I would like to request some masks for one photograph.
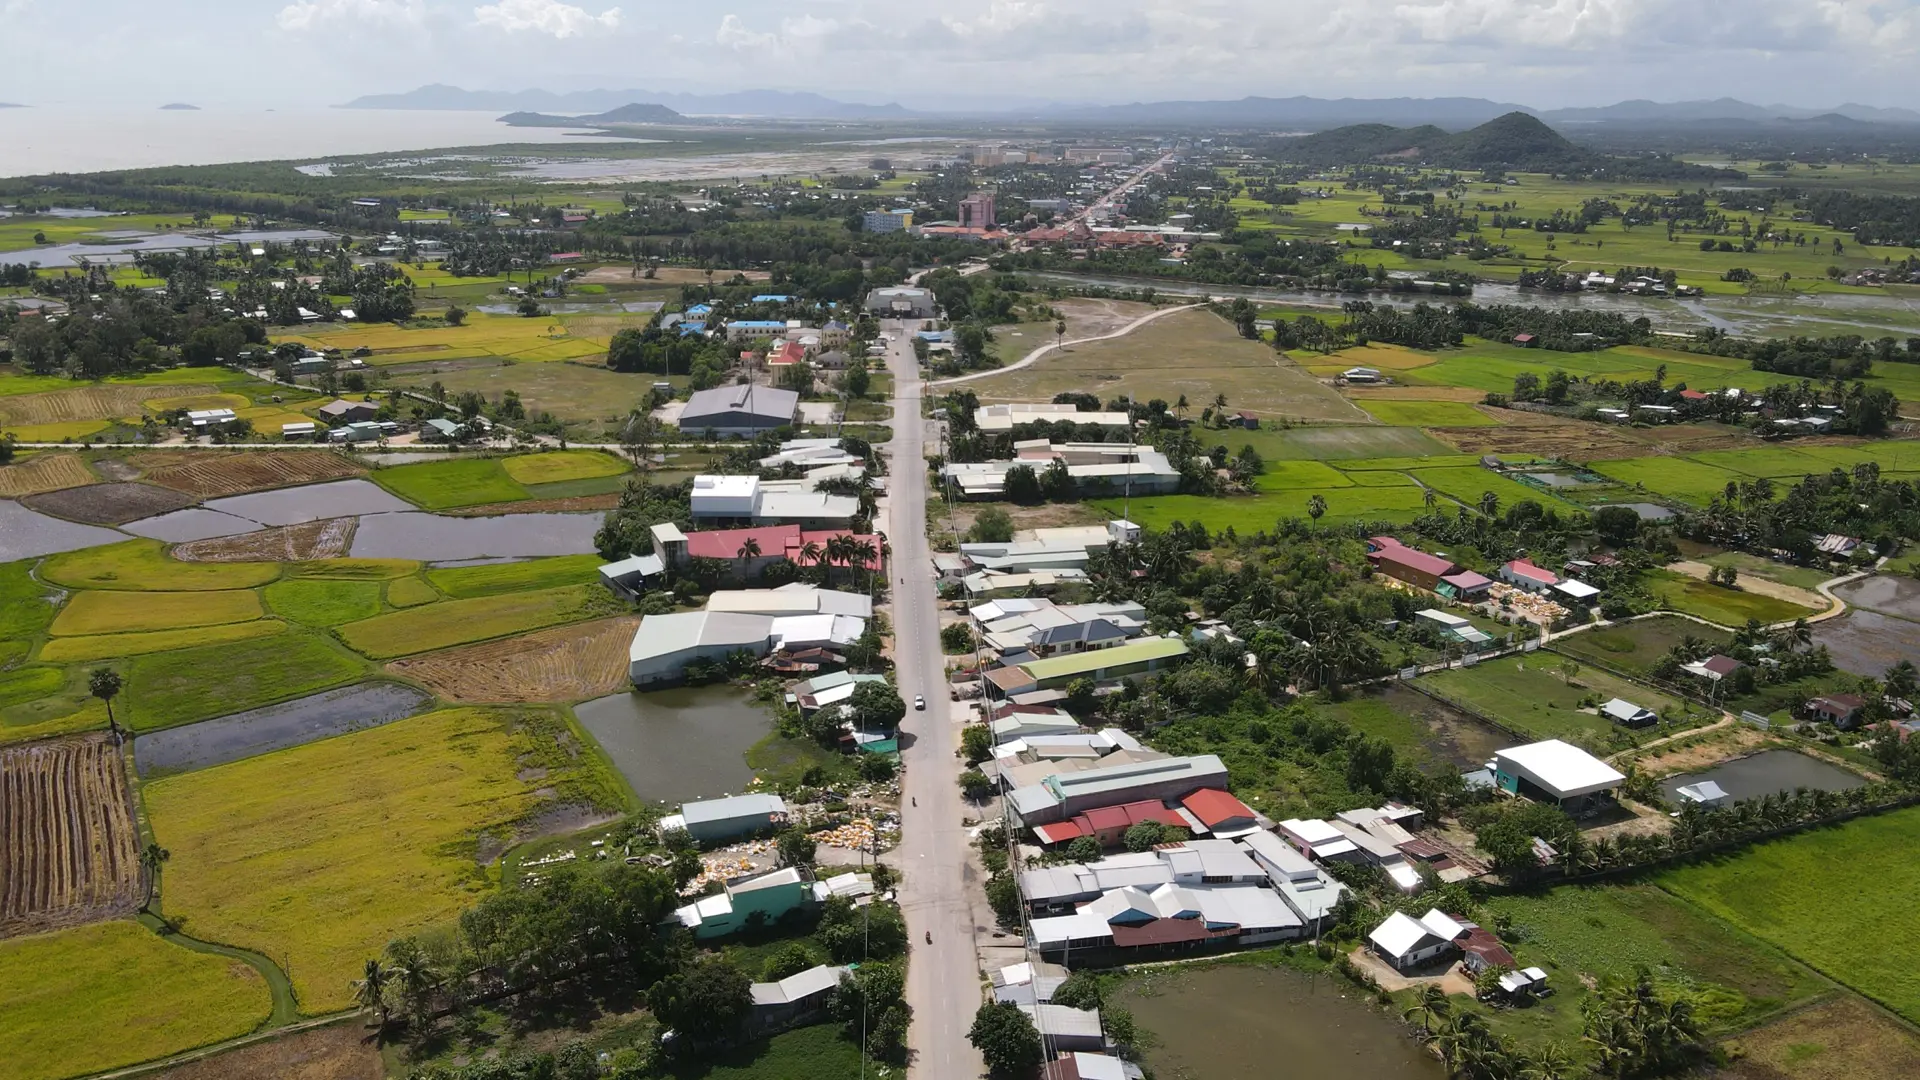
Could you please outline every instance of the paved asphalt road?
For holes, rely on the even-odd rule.
[[[984,1070],[983,1061],[965,1037],[981,998],[979,968],[967,884],[969,838],[962,823],[966,810],[957,782],[959,729],[946,686],[925,516],[928,483],[923,451],[927,425],[921,414],[922,377],[902,323],[887,324],[896,335],[887,356],[895,387],[888,487],[888,530],[896,576],[892,614],[898,682],[904,697],[926,696],[926,712],[908,711],[901,751],[905,772],[902,796],[903,839],[895,854],[902,877],[900,897],[913,951],[905,994],[915,1013],[909,1041],[913,1055],[910,1073],[920,1080],[975,1080]]]

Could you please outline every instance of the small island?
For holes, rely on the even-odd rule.
[[[0,109],[6,109],[25,108],[28,106],[16,103],[0,102]]]
[[[181,103],[170,103],[160,107],[161,111],[200,111],[200,107],[191,104]]]
[[[631,103],[609,111],[592,115],[560,116],[531,112],[514,112],[498,118],[500,122],[513,126],[568,127],[626,124],[672,124],[686,122],[686,117],[668,107],[656,104]]]

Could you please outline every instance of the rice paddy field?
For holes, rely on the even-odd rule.
[[[1910,855],[1920,831],[1920,807],[1886,812],[1756,845],[1725,856],[1661,873],[1655,880],[1664,888],[1913,1021],[1920,1020],[1920,973],[1907,950],[1890,943],[1912,940],[1920,926],[1912,905],[1888,902],[1887,897],[1913,896],[1920,887],[1920,865]]]
[[[165,630],[244,622],[262,617],[259,598],[251,589],[171,593],[87,591],[73,595],[49,629],[55,636],[77,636]]]
[[[501,460],[493,458],[473,458],[402,465],[376,470],[370,478],[395,495],[428,510],[442,510],[525,500],[531,497],[527,489],[511,477]]]
[[[41,577],[56,585],[74,589],[123,590],[147,592],[247,589],[279,578],[280,566],[270,563],[189,563],[168,559],[160,542],[149,540],[132,540],[122,543],[60,554],[47,558],[40,568]]]
[[[597,555],[579,555],[524,560],[519,562],[436,569],[427,572],[427,580],[441,593],[456,600],[598,582],[597,570],[602,562]]]
[[[534,318],[473,312],[461,326],[404,327],[392,325],[351,325],[276,338],[320,349],[338,348],[350,353],[363,347],[371,351],[370,364],[377,365],[477,358],[491,358],[527,362],[560,361],[604,354],[612,333],[598,322],[580,326],[577,334],[572,320],[564,316]]]
[[[1700,617],[1722,626],[1742,627],[1752,618],[1764,624],[1787,622],[1814,614],[1813,610],[1787,601],[1736,588],[1730,589],[1710,584],[1695,578],[1664,570],[1654,570],[1647,573],[1647,584],[1664,608]]]
[[[1499,421],[1469,404],[1451,401],[1394,400],[1367,398],[1358,401],[1359,406],[1382,423],[1397,426],[1433,428],[1494,426]]]
[[[301,696],[356,680],[368,669],[364,663],[333,642],[314,634],[290,629],[283,633],[240,641],[137,656],[119,667],[127,684],[119,709],[123,722],[138,733],[219,716]]]
[[[505,459],[502,466],[513,481],[526,485],[535,485],[583,480],[620,475],[628,471],[628,463],[606,452],[586,450],[570,450],[518,456]]]
[[[341,639],[354,649],[376,659],[390,659],[590,618],[611,612],[611,595],[596,586],[576,585],[567,587],[454,600],[379,616],[341,626],[337,631]]]
[[[246,963],[173,945],[131,920],[119,920],[0,942],[0,1031],[7,1032],[7,1051],[0,1055],[0,1078],[7,1080],[51,1080],[129,1065],[245,1034],[267,1021],[272,1001],[264,979]]]
[[[151,781],[142,790],[154,834],[173,854],[166,872],[165,914],[184,921],[186,932],[285,958],[302,1011],[315,1015],[347,1006],[362,962],[394,938],[447,924],[492,879],[479,858],[481,837],[507,842],[536,812],[561,800],[580,800],[610,811],[622,808],[619,786],[566,722],[550,715],[457,709],[436,712],[262,756]]]

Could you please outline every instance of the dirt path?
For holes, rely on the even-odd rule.
[[[1013,364],[927,383],[931,388],[964,383],[974,380],[1007,373],[1028,367],[1049,353],[1069,347],[1122,337],[1158,319],[1203,306],[1198,304],[1159,309],[1132,321],[1119,329],[1109,333],[1040,346]]]
[[[1737,587],[1745,591],[1795,604],[1824,614],[1832,605],[1827,597],[1817,592],[1772,581],[1752,575],[1741,575],[1737,581]],[[1707,564],[1694,561],[1682,561],[1669,564],[1666,568],[1703,581],[1708,580],[1708,574],[1715,569]]]
[[[1677,733],[1654,740],[1637,747],[1622,751],[1610,756],[1607,760],[1613,762],[1648,751],[1678,740],[1691,738],[1724,728],[1737,722],[1733,716],[1724,713],[1720,719],[1711,724]]]

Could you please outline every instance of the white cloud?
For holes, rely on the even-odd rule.
[[[778,44],[778,34],[751,31],[737,14],[724,15],[715,34],[716,44],[738,50],[767,48]]]
[[[329,22],[400,24],[418,24],[426,17],[422,0],[297,0],[282,9],[275,19],[284,31],[303,32]]]
[[[548,34],[559,39],[581,36],[598,30],[615,28],[620,25],[621,11],[617,7],[608,9],[596,16],[577,6],[554,0],[501,0],[497,3],[476,8],[474,12],[475,23],[495,27],[508,32],[531,31]]]

